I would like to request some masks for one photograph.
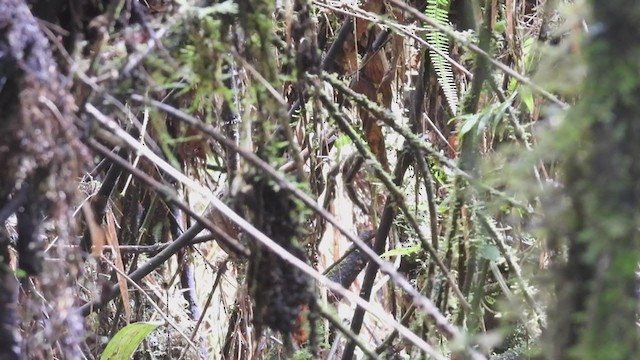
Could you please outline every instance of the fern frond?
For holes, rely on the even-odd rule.
[[[453,115],[455,116],[459,100],[454,76],[451,65],[444,57],[430,49],[430,58],[447,103]],[[449,25],[448,15],[449,11],[449,0],[428,0],[425,15],[435,20],[440,24],[445,26]],[[448,55],[449,53],[449,41],[447,36],[432,27],[425,37],[426,41],[442,53]]]

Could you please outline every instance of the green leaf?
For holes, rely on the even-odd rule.
[[[338,138],[335,143],[335,146],[339,149],[343,148],[344,146],[352,143],[351,138],[348,136],[344,134],[340,134]]]
[[[459,135],[462,136],[469,132],[472,129],[477,125],[479,120],[480,120],[480,116],[477,114],[472,114],[468,115],[465,115],[459,118],[464,121],[459,131]]]
[[[421,251],[422,249],[420,245],[416,245],[411,247],[399,248],[390,250],[382,254],[381,257],[386,257],[401,256],[408,255]]]
[[[18,267],[15,271],[15,273],[16,277],[20,279],[25,278],[29,275],[23,270],[19,268]]]
[[[534,100],[533,95],[531,91],[528,87],[522,85],[517,88],[519,89],[518,94],[523,102],[527,107],[529,112],[532,112],[534,109]]]
[[[160,322],[140,322],[130,324],[121,329],[109,342],[106,347],[99,360],[126,360],[130,359],[135,350],[146,336],[163,324]]]
[[[479,256],[487,260],[493,261],[497,263],[501,261],[501,256],[500,252],[496,246],[490,244],[486,244],[479,247]]]
[[[457,88],[453,71],[450,63],[441,55],[437,52],[429,50],[429,56],[441,87],[450,110],[454,116],[456,113],[459,100]],[[450,5],[450,0],[428,0],[425,10],[425,15],[443,26],[450,26],[448,18]],[[432,28],[426,27],[431,30],[425,34],[425,40],[440,51],[439,52],[449,56],[449,39],[446,35]]]
[[[530,69],[532,65],[532,64],[535,60],[535,55],[534,48],[536,44],[536,40],[535,37],[529,37],[524,41],[523,46],[523,50],[522,48],[523,53],[525,69]]]
[[[484,130],[487,125],[493,117],[493,106],[491,106],[486,108],[482,111],[477,125],[476,130],[477,135],[480,135]]]
[[[496,299],[493,297],[488,295],[486,296],[485,297],[485,302],[490,305],[492,305],[496,303]]]

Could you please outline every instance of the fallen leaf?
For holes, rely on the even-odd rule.
[[[128,324],[131,317],[131,312],[127,282],[125,276],[120,274],[126,274],[123,263],[119,246],[119,241],[118,241],[114,217],[112,213],[108,213],[106,217],[106,237],[107,243],[111,246],[114,258],[114,262],[117,269],[121,271],[116,274],[123,301],[126,320]]]
[[[89,232],[93,246],[92,247],[92,256],[98,258],[102,253],[104,247],[106,243],[105,233],[102,227],[96,222],[95,218],[94,213],[89,202],[85,202],[82,207],[83,214],[89,230]]]

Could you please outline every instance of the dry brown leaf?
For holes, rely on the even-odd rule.
[[[342,48],[342,54],[338,57],[337,61],[346,73],[355,73],[358,69],[358,48],[357,44],[360,44],[360,48],[366,47],[369,42],[370,28],[371,21],[360,18],[355,18],[354,27],[353,31],[344,42]],[[384,9],[384,2],[381,0],[368,0],[361,6],[362,10],[380,15]]]
[[[120,270],[117,274],[118,284],[123,300],[126,322],[129,323],[131,316],[131,311],[128,291],[127,280],[123,274],[126,274],[120,251],[115,223],[115,219],[112,213],[108,213],[106,217],[106,231],[105,231],[107,243],[111,246],[115,265],[118,270]]]
[[[367,142],[371,150],[386,171],[389,168],[386,153],[386,148],[384,138],[381,127],[377,124],[377,119],[365,110],[361,109],[360,114],[363,124],[363,131]],[[366,96],[371,101],[380,104],[378,96],[377,86],[365,76],[362,76],[352,85],[352,89],[357,92]],[[385,94],[381,92],[381,97],[384,98]],[[390,93],[391,89],[389,87],[388,92]],[[385,99],[380,99],[383,103]]]
[[[393,37],[392,43],[393,47],[393,53],[389,68],[383,80],[383,82],[389,81],[390,86],[392,81],[397,77],[399,79],[404,79],[406,74],[407,68],[406,66],[397,66],[400,64],[405,64],[405,58],[404,37],[396,35],[392,35]]]
[[[452,134],[448,137],[449,151],[449,158],[454,159],[458,156],[457,155],[456,151],[458,143],[458,139],[456,134]]]
[[[369,78],[372,82],[378,86],[381,84],[384,77],[390,66],[386,56],[383,51],[378,51],[374,53],[368,53],[365,57],[363,69],[360,72]]]
[[[366,37],[369,27],[370,21],[360,18],[356,18],[355,27],[355,32],[357,36],[357,40],[360,42],[367,41]],[[377,14],[382,14],[385,6],[384,1],[380,0],[368,0],[361,7],[364,11]]]
[[[82,207],[83,214],[90,233],[92,244],[92,255],[96,258],[100,257],[101,254],[106,243],[105,233],[102,227],[96,222],[95,218],[94,213],[89,202],[85,202]]]
[[[210,207],[207,213],[206,217],[223,232],[227,234],[231,237],[235,239],[240,239],[240,230],[238,226],[234,223],[227,217],[221,213],[219,209]],[[236,259],[237,255],[238,254],[229,248],[221,241],[217,241],[218,245],[225,251],[230,258]],[[225,194],[221,196],[226,197]]]

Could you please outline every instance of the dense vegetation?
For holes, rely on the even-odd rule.
[[[640,111],[640,5],[633,1],[440,0],[408,1],[243,0],[209,1],[4,0],[0,2],[0,241],[0,359],[161,359],[352,359],[357,358],[428,359],[632,359],[639,349],[637,268],[640,255],[638,228]]]

